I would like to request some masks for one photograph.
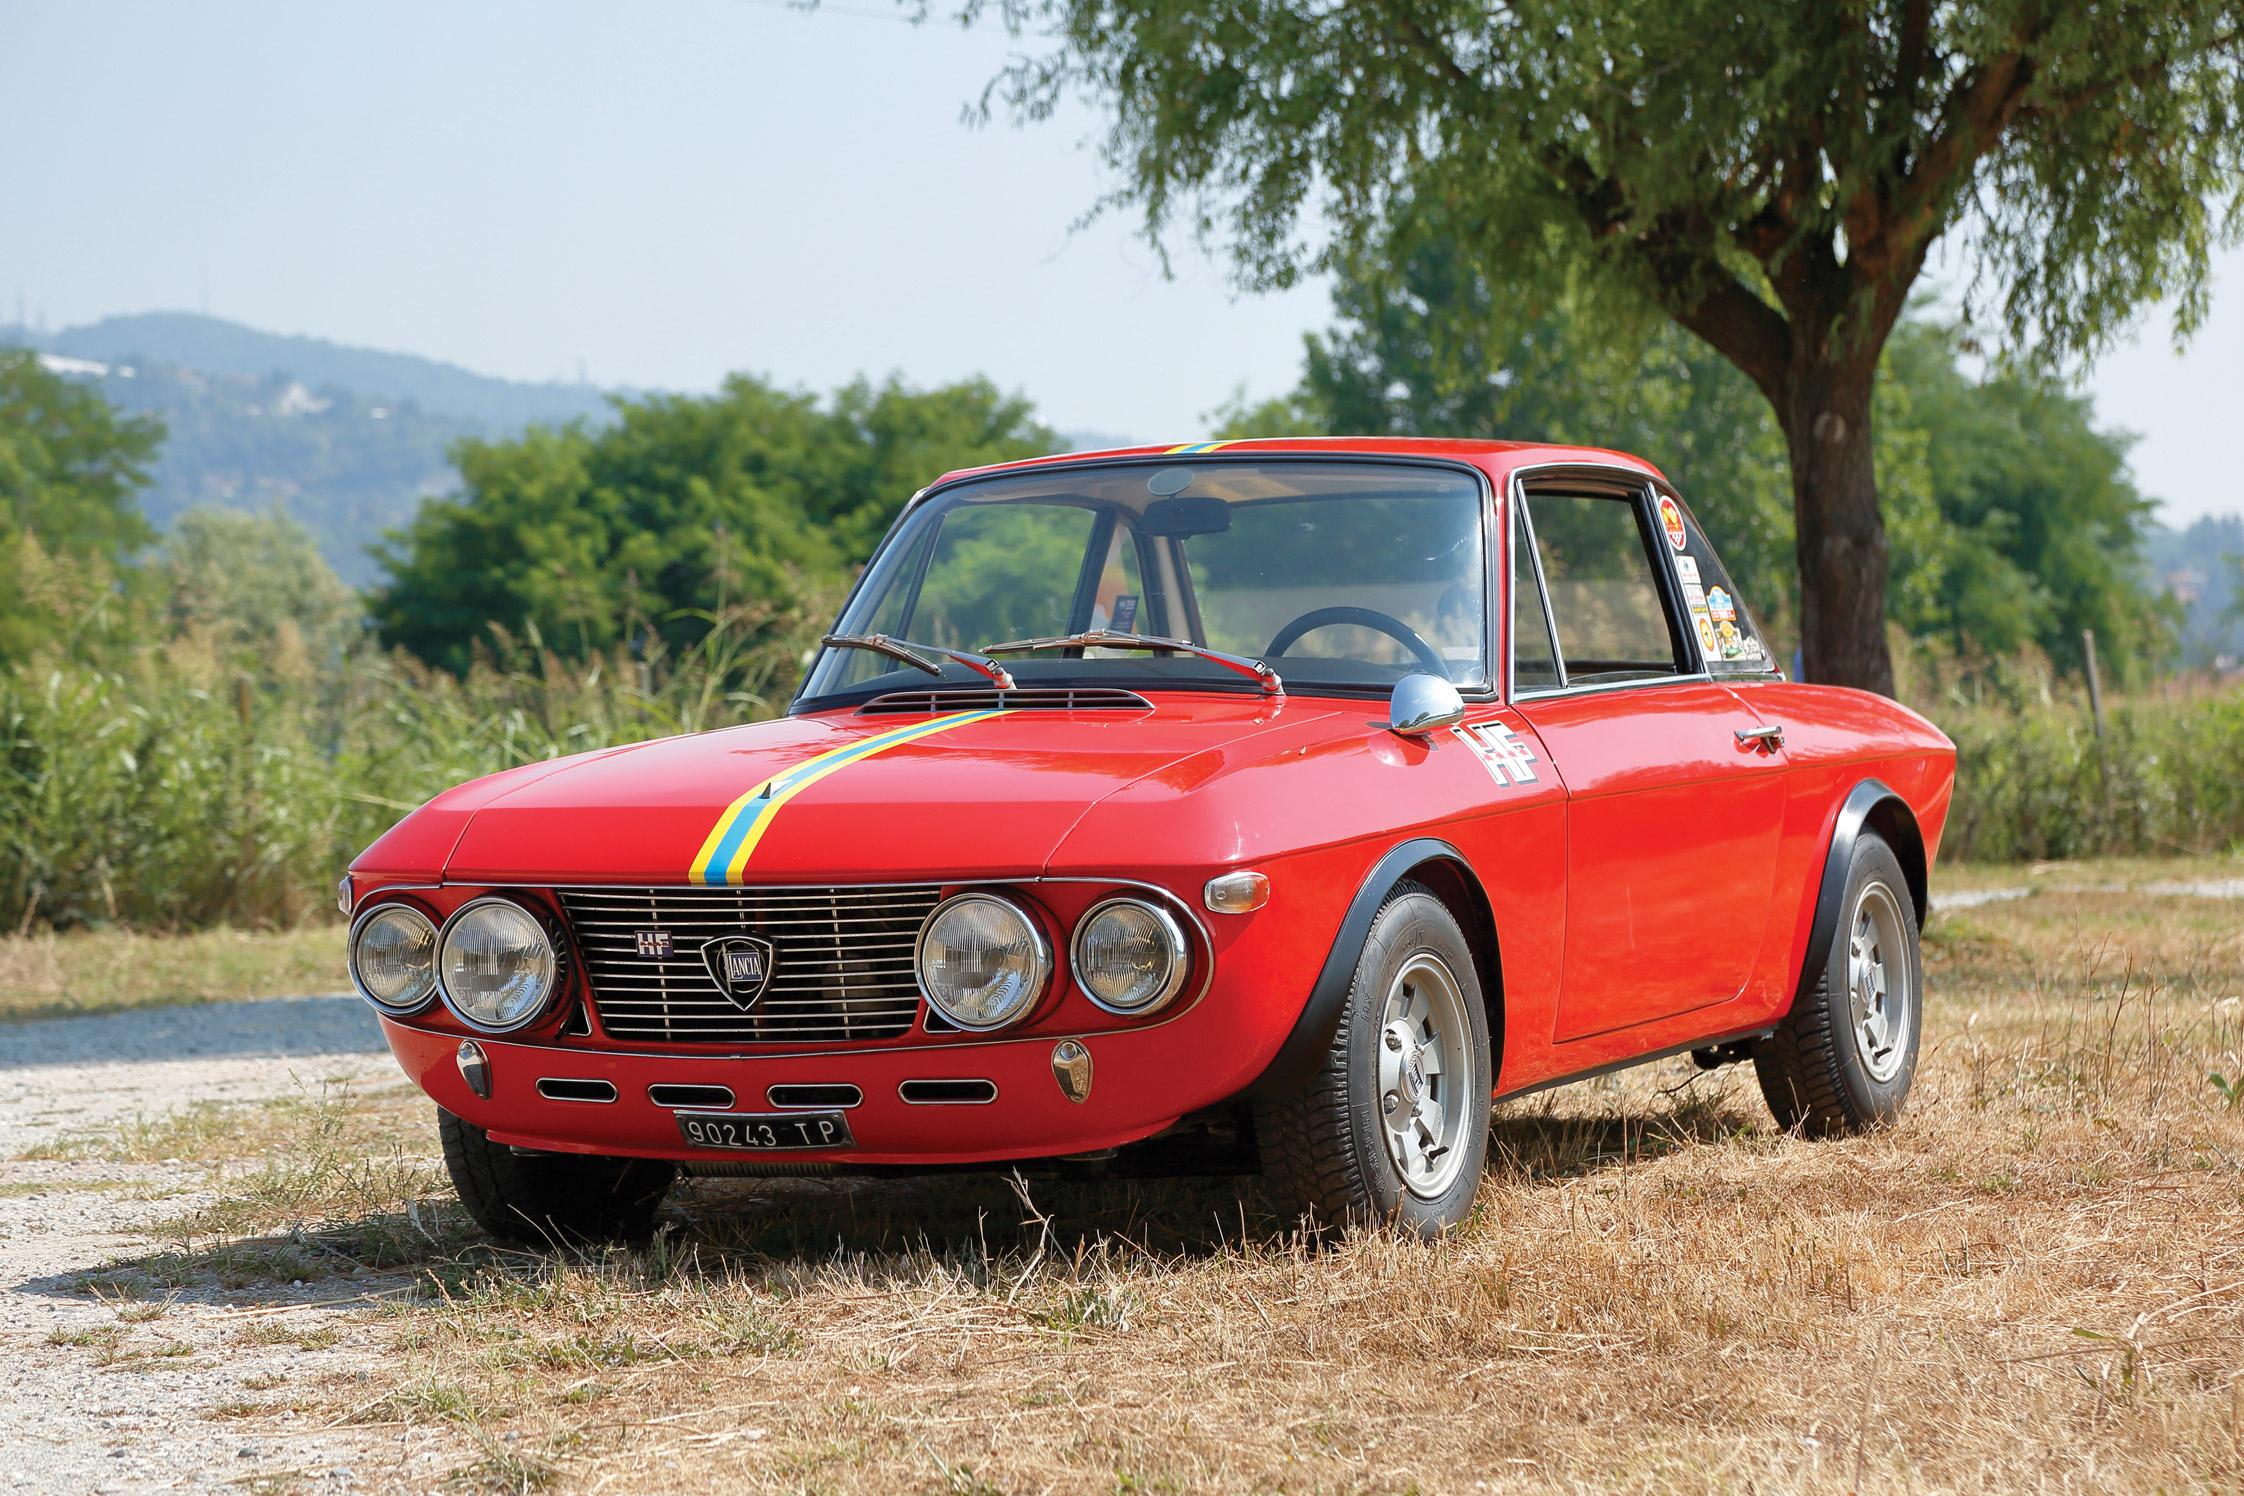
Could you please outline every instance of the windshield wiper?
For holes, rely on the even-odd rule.
[[[1021,653],[1067,648],[1100,647],[1188,653],[1257,679],[1265,695],[1284,695],[1281,677],[1264,662],[1215,650],[1186,641],[1163,637],[1096,630],[1064,636],[987,645],[983,648],[986,655]]]
[[[898,640],[884,634],[859,635],[829,634],[820,641],[825,647],[858,649],[886,656],[940,678],[943,674],[940,664],[932,656],[953,660],[989,680],[1000,690],[1016,690],[1015,679],[1002,665],[984,655],[915,642]]]

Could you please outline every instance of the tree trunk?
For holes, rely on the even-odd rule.
[[[1788,443],[1794,497],[1804,676],[1808,681],[1854,687],[1892,696],[1895,683],[1886,630],[1888,547],[1876,488],[1870,406],[1876,367],[1875,358],[1814,363],[1792,369],[1778,410]]]

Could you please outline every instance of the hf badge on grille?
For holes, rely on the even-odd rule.
[[[752,936],[738,935],[710,941],[702,949],[703,959],[715,984],[741,1010],[751,1009],[764,993],[772,973],[774,949],[770,942]]]

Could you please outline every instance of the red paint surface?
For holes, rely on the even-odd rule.
[[[1468,721],[1508,726],[1530,759],[1532,780],[1497,772],[1454,733],[1408,741],[1385,731],[1382,701],[1151,690],[1153,712],[1014,712],[891,749],[817,782],[780,810],[747,866],[751,884],[1001,881],[1044,923],[1060,972],[1029,1022],[1000,1036],[937,1034],[855,1045],[659,1046],[559,1035],[567,1003],[522,1035],[484,1040],[498,1087],[488,1103],[468,1094],[452,1058],[464,1029],[441,1008],[384,1027],[402,1065],[440,1104],[522,1146],[684,1158],[671,1114],[646,1099],[650,1083],[723,1083],[753,1112],[772,1083],[849,1081],[867,1098],[851,1115],[861,1163],[968,1162],[1090,1151],[1142,1138],[1248,1087],[1276,1054],[1305,1005],[1348,904],[1381,854],[1414,835],[1446,840],[1468,860],[1496,924],[1481,983],[1498,1009],[1501,1093],[1777,1020],[1791,1001],[1837,805],[1863,778],[1882,778],[1910,803],[1934,851],[1952,790],[1953,748],[1925,721],[1884,699],[1825,687],[1700,680],[1469,709]],[[437,918],[497,884],[552,910],[543,888],[573,884],[677,885],[725,806],[791,764],[914,719],[827,712],[533,765],[453,789],[403,821],[353,864],[358,898],[407,897]],[[1075,990],[1065,971],[1068,932],[1092,902],[1129,882],[1168,890],[1189,917],[1195,968],[1184,998],[1149,1021],[1106,1015]],[[1517,466],[1596,461],[1652,474],[1638,459],[1574,449],[1463,442],[1347,441],[1345,451],[1444,456],[1479,464],[1503,488]],[[1249,916],[1212,915],[1199,902],[1206,879],[1242,867],[1270,875],[1271,903]],[[988,1078],[1000,1094],[989,1106],[909,1107],[895,1093],[903,1079]],[[1051,1046],[1080,1036],[1095,1057],[1091,1099],[1069,1103],[1050,1075]],[[612,1106],[544,1101],[538,1078],[607,1078],[621,1094]],[[1735,730],[1774,721],[1786,729],[1777,753],[1740,748]],[[1333,451],[1343,443],[1234,443],[1228,451]],[[580,962],[570,961],[570,999],[585,997]]]

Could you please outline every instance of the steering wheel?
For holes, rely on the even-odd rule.
[[[1292,620],[1273,637],[1267,651],[1269,658],[1278,658],[1305,634],[1319,628],[1345,624],[1360,626],[1385,634],[1404,646],[1427,672],[1445,680],[1449,678],[1448,667],[1431,645],[1405,623],[1379,611],[1355,606],[1333,606],[1313,610]]]

